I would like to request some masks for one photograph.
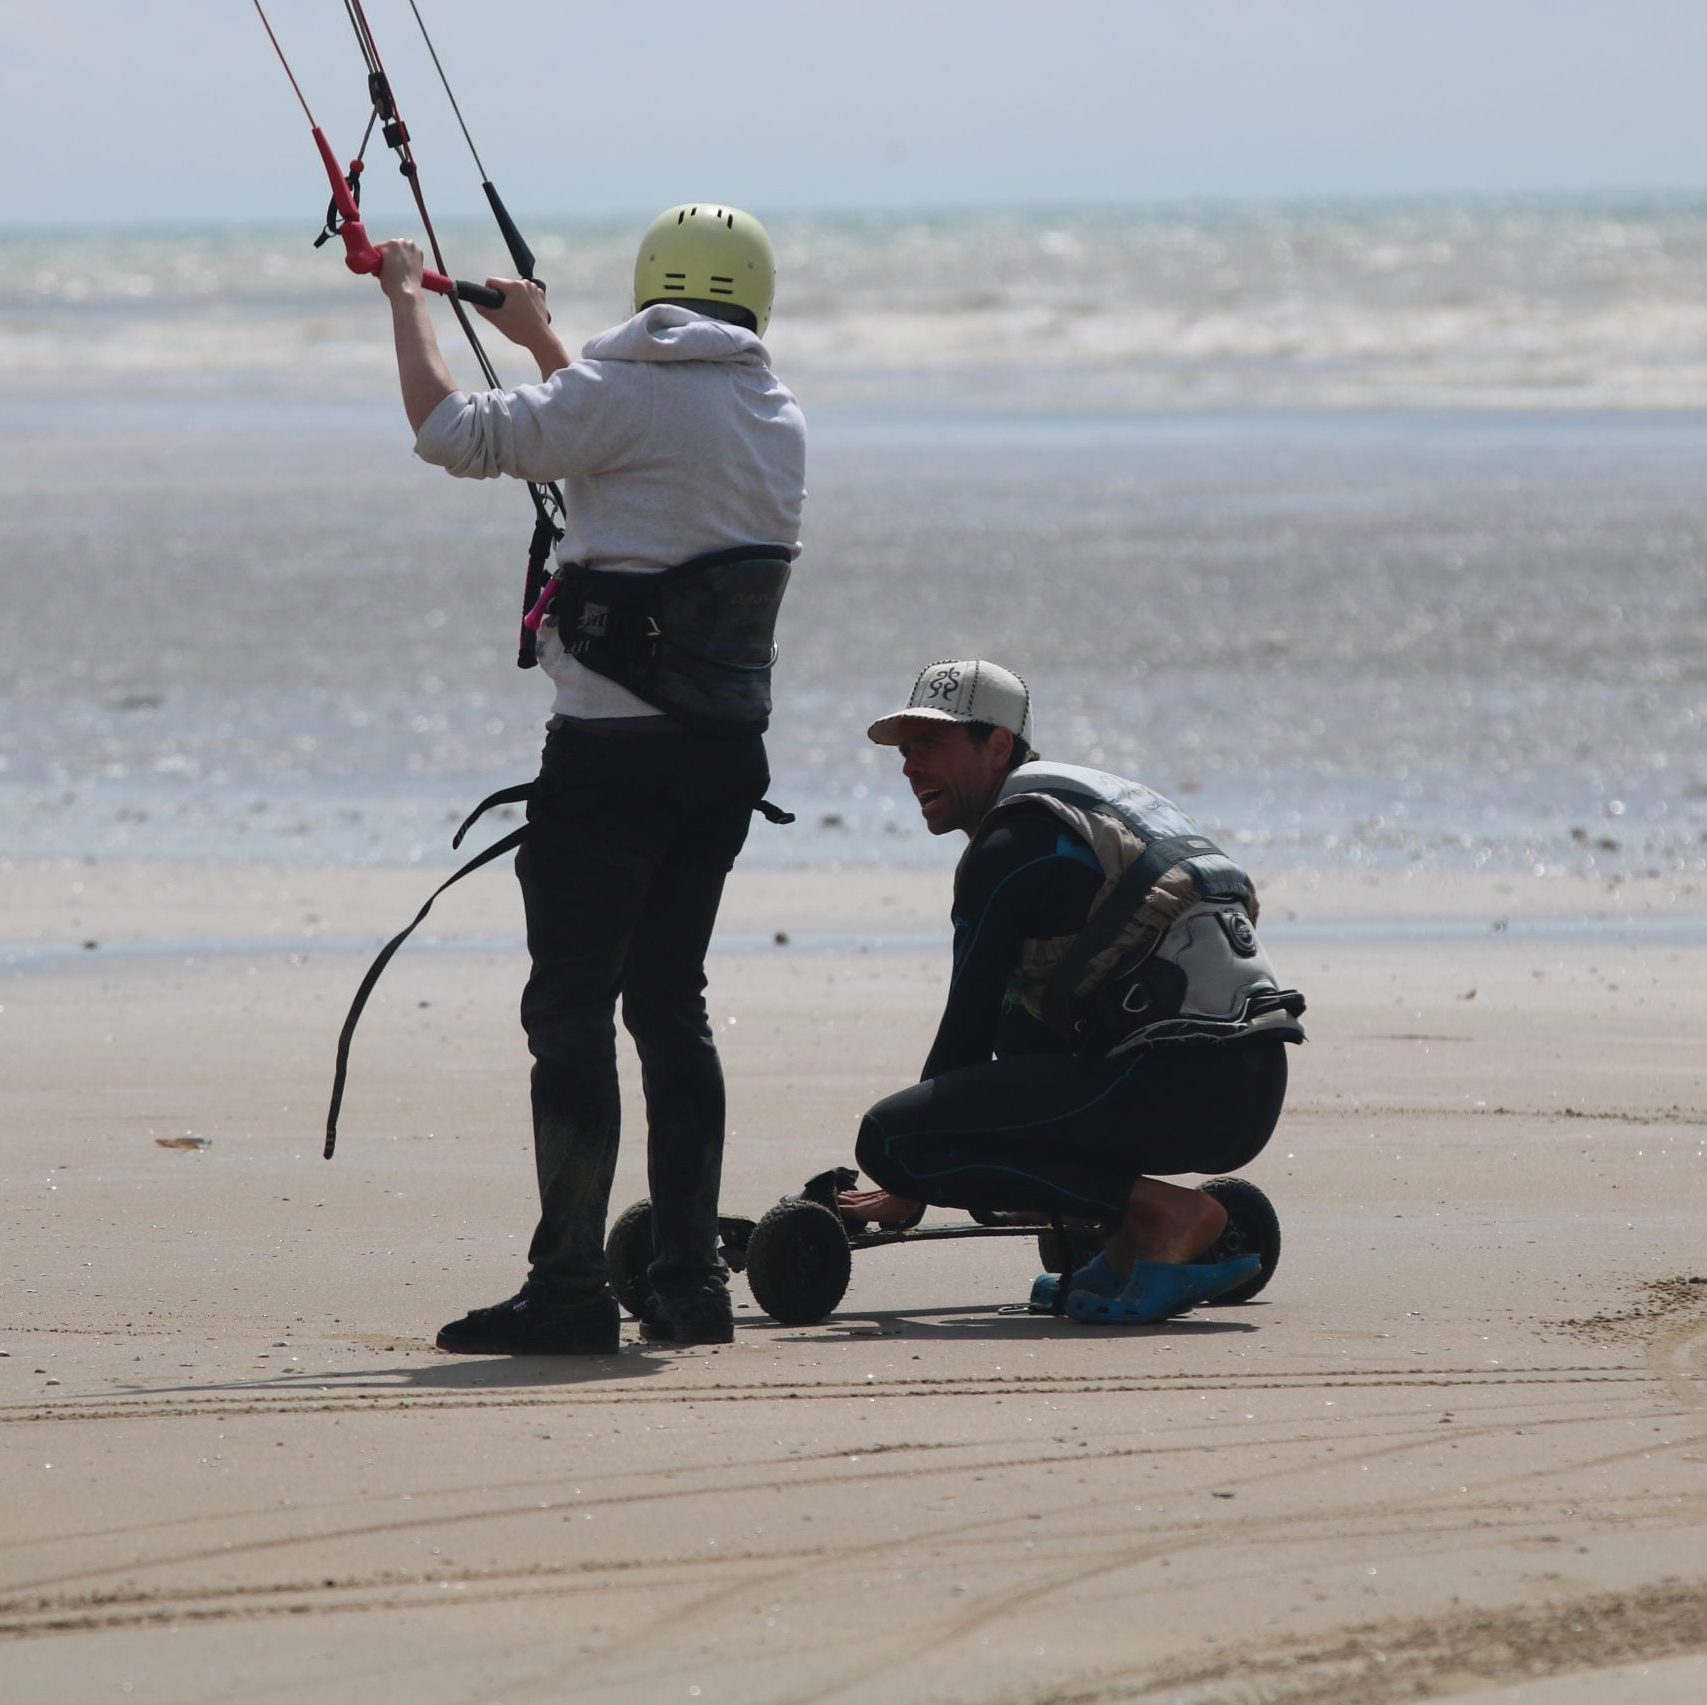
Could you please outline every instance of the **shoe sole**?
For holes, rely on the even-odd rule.
[[[620,1339],[596,1344],[535,1344],[519,1345],[513,1341],[490,1338],[448,1338],[442,1332],[435,1341],[436,1348],[445,1353],[465,1355],[472,1354],[509,1356],[610,1356],[620,1353]]]
[[[1184,1313],[1247,1281],[1261,1266],[1256,1256],[1238,1258],[1215,1265],[1228,1269],[1218,1281],[1183,1283],[1176,1279],[1174,1294],[1165,1295],[1152,1306],[1141,1309],[1125,1304],[1124,1297],[1108,1297],[1091,1292],[1075,1291],[1069,1295],[1065,1310],[1068,1317],[1086,1324],[1141,1325],[1157,1324]],[[1193,1265],[1183,1264],[1181,1276]],[[1154,1264],[1165,1269],[1168,1264]]]

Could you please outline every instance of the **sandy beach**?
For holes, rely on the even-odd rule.
[[[723,1350],[625,1349],[591,1362],[446,1358],[430,1346],[439,1322],[514,1285],[531,1219],[516,897],[500,876],[459,888],[387,977],[359,1036],[338,1159],[318,1155],[332,1041],[367,952],[419,904],[428,872],[40,861],[10,865],[0,892],[0,1025],[8,1071],[0,1420],[6,1428],[0,1614],[8,1701],[343,1701],[492,1705],[551,1700],[910,1701],[996,1705],[1291,1702],[1696,1700],[1707,1675],[1707,1274],[1699,1234],[1707,1129],[1707,904],[1678,880],[1287,874],[1266,887],[1269,944],[1312,1005],[1285,1121],[1250,1173],[1280,1208],[1286,1248],[1261,1297],[1147,1330],[1103,1331],[1016,1313],[1038,1263],[1027,1242],[959,1242],[861,1253],[844,1305],[819,1327],[778,1327],[737,1282],[738,1342]],[[736,875],[710,992],[732,1086],[726,1208],[752,1213],[848,1153],[862,1107],[915,1072],[945,970],[944,879],[928,872],[847,869]],[[616,1204],[642,1195],[641,1145],[630,1129]]]

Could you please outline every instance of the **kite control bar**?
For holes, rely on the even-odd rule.
[[[260,0],[252,2],[309,125],[331,187],[331,202],[316,248],[337,235],[343,242],[347,267],[358,274],[378,275],[384,262],[360,220],[359,193],[365,150],[375,125],[380,125],[386,145],[397,152],[438,271],[423,271],[423,287],[447,296],[488,386],[497,388],[500,382],[461,303],[468,301],[486,308],[499,308],[505,300],[503,291],[450,278],[420,186],[409,135],[397,108],[360,0],[344,0],[366,66],[371,115],[357,154],[345,174],[311,111]],[[563,498],[556,484],[529,481],[526,486],[536,515],[529,550],[521,609],[529,613],[537,607],[547,579],[546,564],[563,533]],[[482,185],[521,279],[537,284],[534,256],[509,215],[476,150],[415,0],[408,0],[482,179]],[[517,666],[525,668],[536,666],[535,633],[524,625],[518,642]]]
[[[332,203],[324,236],[339,235],[344,243],[346,266],[355,273],[377,276],[382,268],[382,257],[369,238],[361,219],[355,188],[362,167],[359,156],[346,178],[321,128],[317,124],[259,0],[253,0],[257,12],[308,122],[331,186]],[[375,101],[375,116],[385,119],[387,143],[404,151],[405,168],[424,216],[425,209],[413,180],[413,160],[407,153],[408,137],[397,117],[386,80],[375,59],[370,70],[370,89]],[[445,276],[442,272],[423,270],[424,289],[489,308],[499,308],[505,300],[502,291]],[[358,25],[358,37],[368,46],[364,17]],[[352,12],[353,23],[359,15],[359,3]]]

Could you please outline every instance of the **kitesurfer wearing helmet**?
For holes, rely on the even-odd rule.
[[[1103,1253],[1075,1276],[1063,1312],[1085,1321],[1148,1323],[1178,1312],[1249,1279],[1257,1258],[1200,1263],[1227,1220],[1213,1198],[1154,1175],[1235,1170],[1264,1147],[1280,1115],[1287,1078],[1285,1043],[1302,1041],[1303,996],[1280,988],[1254,930],[1257,904],[1249,877],[1170,802],[1141,785],[1091,769],[1045,763],[1032,754],[1030,693],[1019,676],[983,660],[933,662],[919,676],[906,707],[871,724],[869,739],[896,749],[928,830],[970,837],[955,876],[953,969],[947,1001],[919,1083],[879,1101],[862,1121],[856,1159],[880,1188],[842,1192],[838,1205],[849,1223],[909,1224],[930,1204],[1094,1220],[1114,1226]],[[1055,1305],[1060,1281],[1045,1274],[1033,1289],[1033,1306]]]
[[[541,1213],[520,1292],[444,1326],[436,1342],[445,1351],[493,1354],[613,1353],[619,1346],[619,1308],[608,1287],[602,1240],[620,1129],[613,1015],[618,1001],[642,1065],[656,1256],[649,1274],[657,1300],[641,1332],[662,1343],[729,1342],[734,1327],[715,1227],[725,1122],[724,1081],[704,1002],[704,958],[724,883],[769,781],[764,746],[774,619],[797,543],[804,491],[804,418],[761,342],[774,298],[775,258],[759,221],[730,207],[703,202],[670,209],[647,230],[635,264],[633,317],[593,338],[573,360],[550,324],[541,289],[516,279],[490,279],[505,301],[484,316],[539,363],[540,384],[474,394],[459,392],[442,360],[420,287],[421,252],[404,240],[380,245],[404,404],[419,456],[459,477],[561,481],[568,509],[537,653],[557,692],[517,861],[532,963],[521,1011],[531,1055],[533,1124]]]

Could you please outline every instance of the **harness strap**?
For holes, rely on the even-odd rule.
[[[1044,989],[1041,1001],[1043,1022],[1062,1035],[1071,1035],[1071,1004],[1090,962],[1113,944],[1156,883],[1173,868],[1191,858],[1218,852],[1214,843],[1202,835],[1159,837],[1149,842],[1143,854],[1123,873],[1108,896],[1090,917]]]
[[[476,855],[433,891],[412,922],[385,945],[370,966],[354,998],[339,1036],[331,1100],[327,1117],[324,1157],[331,1160],[335,1151],[338,1120],[345,1089],[353,1035],[371,992],[391,959],[428,915],[436,899],[454,884],[481,867],[520,847],[530,834],[531,824],[524,823]],[[459,848],[468,831],[484,813],[497,806],[527,802],[541,793],[541,777],[531,781],[501,789],[487,796],[466,817],[453,836],[452,848]],[[776,825],[793,823],[796,818],[765,799],[754,805],[754,810]]]
[[[463,821],[453,836],[451,844],[454,851],[458,849],[469,828],[488,810],[500,805],[525,802],[532,799],[539,790],[537,779],[496,791],[480,802]]]
[[[327,1117],[324,1158],[333,1157],[353,1035],[370,994],[390,960],[429,913],[435,900],[448,888],[477,869],[518,848],[528,836],[531,826],[525,823],[479,853],[433,891],[412,922],[384,946],[371,965],[357,991],[339,1037],[332,1094]],[[496,792],[480,803],[458,829],[452,846],[459,845],[468,828],[489,808],[501,804],[518,802],[532,796],[535,784],[530,782]]]

